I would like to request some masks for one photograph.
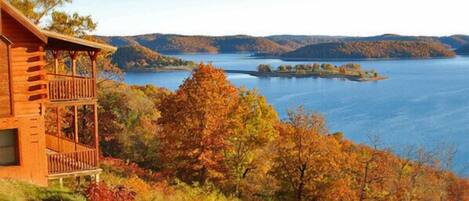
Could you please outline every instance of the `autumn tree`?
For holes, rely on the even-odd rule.
[[[274,164],[271,173],[281,180],[283,189],[279,192],[284,194],[286,200],[356,200],[353,191],[349,189],[350,182],[347,177],[342,176],[340,170],[345,160],[346,156],[342,154],[340,144],[335,137],[329,135],[323,117],[317,114],[306,112],[301,108],[294,112],[289,112],[289,120],[279,125],[278,130],[280,135],[275,144],[275,155]]]
[[[161,154],[164,158],[165,168],[185,182],[198,182],[203,183],[207,180],[218,180],[224,178],[227,168],[224,162],[224,152],[229,149],[229,144],[227,140],[234,134],[233,125],[233,116],[239,97],[237,89],[227,80],[223,70],[214,68],[211,64],[208,65],[200,64],[198,68],[193,72],[191,77],[185,80],[178,90],[172,95],[163,100],[161,110],[162,118],[158,121],[164,129],[160,136],[161,140]]]
[[[91,16],[83,16],[76,13],[68,13],[59,9],[65,5],[74,2],[71,0],[8,0],[11,4],[19,10],[34,23],[44,29],[93,41],[103,43],[105,43],[90,35],[89,34],[97,28],[97,23],[93,20]],[[98,75],[100,79],[99,84],[104,80],[122,80],[122,73],[117,66],[112,63],[110,58],[113,52],[102,52],[98,55],[97,62],[97,68],[101,73]],[[78,61],[78,68],[81,66],[86,66],[88,70],[91,63],[88,55],[82,54]],[[61,61],[59,65],[63,65],[59,69],[65,69],[64,64],[70,61],[67,55],[63,54],[59,56]],[[52,61],[52,54],[47,54],[48,61]],[[53,68],[52,62],[45,67],[48,68]]]
[[[7,0],[19,10],[26,16],[34,23],[41,26],[45,29],[69,35],[76,36],[83,36],[96,29],[97,25],[92,19],[91,16],[82,16],[77,13],[69,14],[63,11],[60,11],[59,8],[69,3],[72,3],[72,0]],[[51,19],[46,21],[47,17]]]
[[[259,64],[257,68],[259,72],[272,72],[272,67],[268,64]]]
[[[235,195],[241,197],[243,192],[246,194],[256,194],[254,189],[258,189],[268,184],[261,182],[266,180],[265,176],[269,168],[270,161],[268,145],[279,135],[275,127],[278,122],[278,117],[273,107],[269,105],[263,96],[259,95],[257,91],[251,90],[241,89],[234,116],[235,122],[234,127],[234,133],[228,139],[230,147],[225,154],[225,161],[229,169],[230,181],[227,182],[233,186]]]
[[[106,82],[98,92],[99,114],[100,120],[99,122],[101,150],[105,156],[117,157],[135,162],[143,167],[151,169],[156,169],[160,166],[159,155],[159,142],[158,133],[160,129],[157,123],[157,119],[161,116],[157,108],[158,98],[161,98],[170,93],[165,90],[150,86],[142,87],[131,87],[124,84],[112,82]]]

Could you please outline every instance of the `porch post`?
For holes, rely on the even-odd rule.
[[[71,96],[71,100],[72,99],[78,98],[75,95],[77,94],[76,90],[77,86],[76,87],[75,77],[77,74],[77,62],[78,52],[76,51],[70,51],[69,54],[72,61],[72,90],[73,90],[70,95]]]
[[[72,99],[75,99],[76,90],[77,86],[76,87],[75,77],[77,73],[77,60],[78,52],[76,51],[70,51],[69,53],[72,60],[72,78],[73,88],[71,94]],[[78,137],[78,108],[76,104],[73,105],[74,121],[74,135],[75,151],[77,151]]]
[[[56,107],[56,111],[57,117],[56,117],[57,133],[57,142],[58,150],[56,150],[60,153],[62,151],[61,136],[61,129],[60,112],[60,107],[58,106]]]
[[[93,103],[94,108],[94,112],[93,110],[94,116],[94,142],[96,154],[96,164],[98,167],[99,163],[99,155],[100,157],[99,150],[99,141],[98,114],[98,110],[97,103]],[[90,58],[92,64],[92,68],[93,88],[93,95],[96,99],[97,93],[97,57],[99,53],[99,49],[94,51],[88,51],[88,54]],[[99,175],[98,177],[98,181],[99,179]]]
[[[94,50],[96,51],[88,51],[88,54],[90,58],[92,65],[92,76],[94,85],[93,86],[93,94],[95,98],[97,94],[97,61],[97,57],[99,53],[99,50]]]
[[[75,147],[75,151],[77,151],[77,145],[79,141],[78,136],[78,108],[76,104],[73,105],[74,115],[74,137]]]
[[[99,145],[99,137],[98,132],[99,134],[98,125],[98,110],[97,103],[94,103],[94,132],[95,142],[96,160],[96,166],[99,166],[99,158],[100,154]]]
[[[58,50],[52,50],[52,54],[54,58],[54,73],[57,74],[59,73],[58,67],[59,69],[59,63],[60,51]]]

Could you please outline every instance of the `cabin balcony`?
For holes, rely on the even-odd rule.
[[[83,103],[83,104],[74,102],[73,104],[67,103],[63,105],[62,104],[50,105],[46,108],[44,117],[45,121],[46,150],[48,167],[48,179],[60,179],[68,177],[91,176],[98,176],[101,171],[99,167],[99,144],[97,114],[97,104]],[[84,94],[76,94],[82,96]]]
[[[48,74],[48,96],[50,101],[53,102],[81,101],[92,100],[96,99],[96,94],[95,79],[87,77],[57,74]]]
[[[60,179],[69,177],[86,176],[90,175],[95,176],[99,175],[102,171],[99,167],[99,158],[98,151],[95,147],[75,142],[65,137],[61,137],[51,134],[46,134],[46,141],[47,151],[46,149],[48,168],[48,179]]]
[[[91,103],[95,102],[97,93],[96,86],[97,75],[96,66],[96,59],[99,51],[88,51],[89,60],[83,57],[84,55],[83,51],[73,50],[68,51],[56,49],[52,49],[51,54],[54,58],[48,62],[52,65],[46,66],[48,85],[48,96],[49,102],[53,105],[62,105],[82,103]]]
[[[61,137],[51,134],[47,134],[46,137],[47,153],[48,173],[50,178],[59,177],[68,177],[80,175],[94,175],[100,172],[99,165],[99,160],[97,151],[94,147],[80,143],[76,143],[72,140],[65,137]]]

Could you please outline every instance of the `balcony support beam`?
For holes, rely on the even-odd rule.
[[[62,131],[60,117],[61,113],[60,112],[60,108],[58,105],[56,108],[56,113],[57,117],[56,118],[57,132],[58,137],[57,139],[57,143],[59,153],[61,151],[62,151],[60,139],[62,136]]]
[[[73,105],[74,119],[74,137],[75,147],[75,151],[79,150],[77,148],[77,146],[78,142],[79,144],[78,133],[78,107],[77,105]]]
[[[54,59],[54,72],[55,74],[59,74],[59,65],[60,51],[58,50],[52,50],[52,54]]]
[[[93,93],[95,98],[97,95],[97,58],[99,54],[99,50],[95,50],[97,51],[88,51],[88,54],[90,58],[92,65],[92,70],[93,88]],[[98,121],[98,108],[96,103],[92,105],[94,106],[94,108],[93,112],[94,116],[94,143],[96,151],[96,155],[97,163],[99,162],[99,139],[98,132],[99,134]]]
[[[97,58],[99,54],[99,51],[97,50],[95,51],[88,51],[88,54],[90,58],[92,65],[92,77],[94,85],[93,90],[94,95],[96,98],[97,92]]]
[[[99,158],[100,154],[99,145],[99,137],[98,132],[99,134],[98,121],[98,108],[96,102],[94,105],[93,103],[94,109],[94,142],[96,153],[96,163],[99,167]]]
[[[77,75],[77,65],[78,51],[70,51],[69,54],[72,61],[72,69],[73,91],[76,91],[77,88],[75,80],[75,76]],[[73,107],[74,119],[74,137],[75,147],[75,151],[77,151],[77,145],[79,140],[78,137],[78,109],[77,105],[74,104],[72,107]]]

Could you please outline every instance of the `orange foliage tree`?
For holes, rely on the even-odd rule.
[[[333,136],[329,135],[322,116],[305,112],[301,107],[296,113],[290,112],[288,121],[281,123],[278,128],[280,135],[275,145],[276,149],[276,155],[271,173],[281,180],[283,189],[279,192],[284,195],[286,200],[357,200],[356,194],[349,188],[351,181],[347,175],[342,175],[341,168],[345,162],[347,157],[341,150],[341,145],[337,139]]]
[[[198,68],[193,73],[191,77],[186,80],[174,94],[169,96],[161,102],[163,106],[160,109],[162,116],[159,121],[164,131],[160,134],[161,148],[161,155],[162,159],[165,163],[165,168],[182,180],[188,182],[198,182],[203,183],[207,180],[216,180],[223,179],[227,168],[224,164],[224,153],[229,148],[229,144],[226,139],[233,134],[233,115],[239,97],[237,89],[227,80],[223,71],[215,68],[211,65],[200,64]]]
[[[260,193],[259,190],[265,187],[271,181],[265,176],[270,167],[269,144],[278,136],[278,132],[275,127],[278,122],[278,117],[273,107],[269,105],[263,96],[259,95],[257,91],[253,90],[250,91],[242,88],[239,93],[240,95],[234,115],[234,134],[227,138],[231,148],[225,152],[225,162],[228,168],[228,181],[226,181],[228,191],[232,192],[239,197],[249,197]]]

